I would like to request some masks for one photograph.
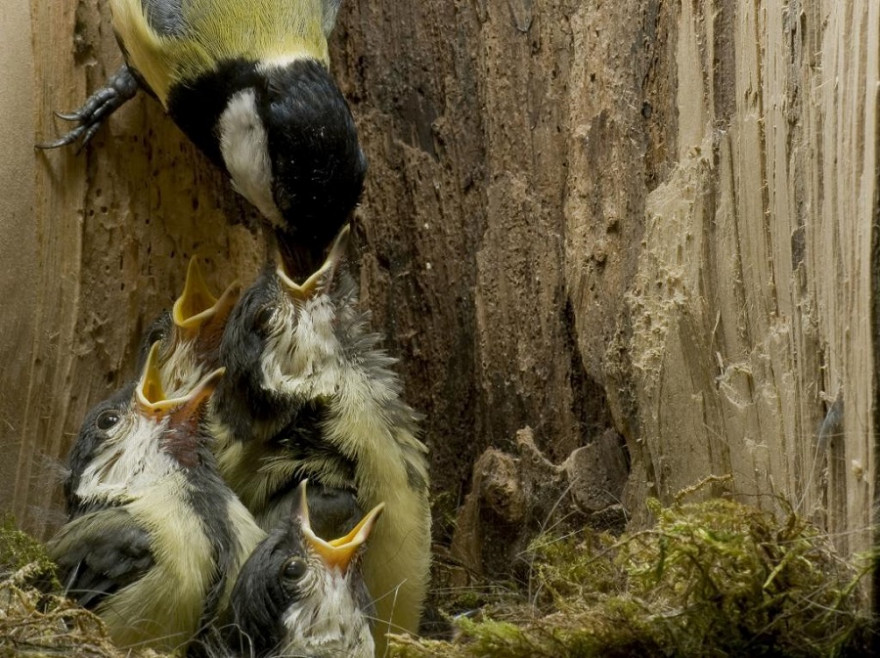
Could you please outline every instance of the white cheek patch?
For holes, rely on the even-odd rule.
[[[232,96],[218,123],[220,138],[220,149],[227,168],[231,176],[235,189],[253,204],[274,224],[278,226],[283,225],[283,220],[272,194],[272,179],[271,164],[268,152],[268,139],[266,131],[256,109],[255,93],[253,89],[245,89]]]
[[[137,415],[133,425],[119,425],[115,436],[108,439],[83,472],[75,494],[84,501],[110,501],[128,498],[175,469],[175,463],[172,457],[161,450],[155,437],[157,421]]]
[[[273,320],[274,327],[267,339],[262,361],[263,381],[266,389],[289,395],[323,396],[333,394],[339,385],[340,363],[343,349],[333,331],[335,312],[333,304],[327,295],[318,295],[297,310],[292,304],[284,304],[276,310]]]

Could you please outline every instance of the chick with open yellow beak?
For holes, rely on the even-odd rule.
[[[218,297],[214,295],[205,280],[197,258],[193,257],[189,263],[183,291],[175,301],[171,311],[163,312],[150,326],[145,333],[140,350],[141,354],[139,361],[141,368],[154,342],[159,342],[156,366],[159,372],[162,385],[168,396],[173,398],[185,391],[189,391],[207,374],[220,366],[219,345],[230,313],[241,295],[241,285],[234,281]]]
[[[299,482],[309,477],[309,504],[321,537],[336,537],[365,511],[385,502],[384,522],[375,531],[363,567],[365,581],[376,602],[376,650],[382,654],[386,632],[417,632],[429,581],[431,529],[427,448],[418,438],[418,414],[404,402],[402,381],[392,369],[394,362],[379,346],[381,336],[369,330],[369,315],[358,305],[358,290],[346,267],[348,227],[339,234],[323,265],[300,284],[280,266],[269,265],[255,283],[246,290],[230,316],[220,347],[221,362],[228,372],[212,406],[212,431],[217,438],[218,465],[224,477],[264,529],[269,530],[289,511],[290,498]]]
[[[385,505],[378,504],[344,536],[328,541],[318,537],[311,528],[305,481],[297,488],[295,504],[285,523],[274,531],[257,547],[240,572],[231,599],[234,634],[230,644],[235,655],[259,657],[290,656],[372,658],[375,650],[370,628],[373,606],[361,572],[361,558],[367,541]]]
[[[222,368],[209,373],[190,390],[172,399],[166,395],[158,368],[158,346],[154,344],[138,381],[126,386],[90,411],[77,437],[69,459],[70,471],[65,486],[70,520],[49,543],[49,554],[59,567],[59,576],[69,595],[104,619],[114,641],[121,647],[148,647],[165,652],[183,650],[226,606],[237,573],[251,551],[266,536],[219,476],[202,420],[206,403],[223,376]]]

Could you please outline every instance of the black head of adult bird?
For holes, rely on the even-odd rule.
[[[371,537],[371,549],[364,558],[364,576],[377,606],[376,647],[382,652],[384,633],[390,629],[416,632],[428,582],[430,555],[430,519],[426,446],[416,437],[418,416],[401,398],[401,381],[389,367],[395,362],[378,347],[379,336],[367,330],[368,315],[358,307],[357,288],[343,266],[348,228],[343,230],[322,267],[301,285],[292,280],[282,267],[269,267],[243,295],[230,317],[221,345],[221,360],[228,374],[213,403],[212,431],[218,439],[218,463],[223,476],[264,528],[271,528],[285,508],[296,485],[304,478],[335,492],[326,498],[327,510],[345,506],[352,495],[360,510],[367,510],[385,501],[384,520]]]
[[[238,655],[260,658],[267,656],[307,656],[317,658],[374,658],[374,644],[370,631],[370,621],[373,613],[371,599],[361,573],[361,557],[367,540],[383,508],[382,504],[375,507],[344,536],[326,542],[312,530],[305,481],[299,487],[287,519],[256,548],[240,572],[231,599],[233,625],[229,644]]]
[[[159,343],[156,364],[164,394],[172,399],[182,392],[191,390],[205,375],[219,367],[219,346],[229,315],[241,293],[241,285],[237,282],[231,283],[219,297],[214,296],[204,279],[197,259],[193,256],[188,266],[186,279],[182,293],[175,301],[170,312],[163,312],[148,328],[141,342],[138,369],[142,368],[153,345]]]
[[[144,87],[158,99],[175,122],[200,149],[229,174],[236,190],[257,207],[288,245],[305,248],[311,259],[318,259],[359,200],[367,167],[349,106],[329,72],[328,37],[333,28],[341,0],[110,0],[113,24],[126,64],[76,112],[58,116],[80,123],[70,134],[39,146],[49,148],[90,139],[104,119]]]
[[[89,412],[70,454],[70,473],[65,486],[70,520],[49,543],[49,556],[58,564],[60,577],[71,597],[103,618],[115,643],[123,647],[149,647],[164,651],[179,650],[216,618],[227,602],[239,568],[265,534],[218,475],[208,439],[201,426],[204,404],[223,374],[222,368],[208,375],[184,396],[170,400],[164,396],[156,367],[157,349],[154,345],[139,382],[128,385]]]

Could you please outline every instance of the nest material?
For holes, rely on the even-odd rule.
[[[532,561],[531,578],[521,592],[511,592],[508,600],[489,603],[476,613],[453,618],[456,636],[452,642],[401,637],[393,638],[391,655],[404,658],[502,657],[506,658],[620,656],[786,656],[795,657],[867,655],[873,624],[859,583],[873,567],[873,558],[862,566],[839,559],[826,536],[810,523],[790,512],[780,521],[767,512],[728,500],[714,499],[706,502],[662,508],[656,500],[648,503],[658,523],[650,530],[625,534],[618,538],[585,534],[566,538],[539,537],[530,547]]]
[[[530,545],[531,577],[521,588],[510,582],[446,598],[449,617],[467,607],[469,612],[453,619],[456,637],[451,641],[394,636],[389,655],[404,658],[550,658],[635,655],[700,657],[735,655],[796,657],[868,655],[873,629],[860,581],[875,567],[876,555],[861,566],[838,558],[827,537],[811,524],[790,512],[780,521],[769,513],[727,500],[715,499],[708,502],[662,508],[656,500],[648,503],[658,522],[652,529],[613,537],[587,532],[562,538],[541,535]],[[82,656],[100,658],[159,657],[155,652],[121,652],[112,645],[101,619],[60,596],[44,592],[59,591],[52,564],[40,543],[19,531],[8,518],[0,522],[0,657]]]
[[[0,658],[38,658],[64,656],[75,656],[85,658],[139,658],[158,657],[154,652],[123,652],[113,646],[103,623],[97,616],[59,595],[45,593],[61,591],[61,587],[56,579],[54,565],[48,557],[42,544],[16,528],[12,518],[0,518]]]

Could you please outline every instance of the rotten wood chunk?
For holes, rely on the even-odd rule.
[[[627,516],[621,502],[629,473],[627,457],[621,437],[611,430],[606,431],[589,444],[573,451],[565,461],[557,465],[546,458],[536,446],[532,429],[527,427],[516,433],[517,455],[512,455],[494,448],[487,449],[476,461],[473,470],[472,488],[458,514],[450,554],[467,571],[478,577],[486,576],[513,575],[528,564],[528,544],[542,532],[549,531],[559,535],[587,527],[599,530],[622,532]]]

